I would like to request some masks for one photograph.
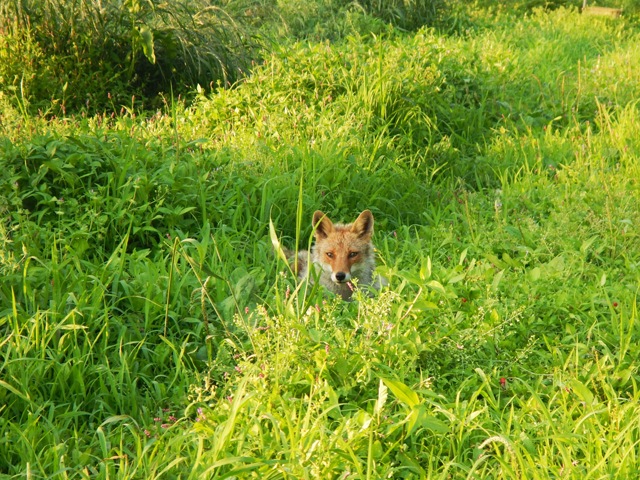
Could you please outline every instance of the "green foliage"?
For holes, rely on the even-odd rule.
[[[537,11],[522,17],[469,7],[464,34],[444,35],[427,28],[411,34],[390,30],[378,38],[355,35],[341,43],[294,43],[276,49],[243,83],[210,94],[200,91],[191,107],[174,101],[155,114],[124,113],[49,120],[29,114],[28,105],[0,96],[0,475],[55,478],[498,478],[633,477],[637,470],[637,443],[640,432],[638,293],[640,282],[640,162],[637,27],[624,20],[582,18],[576,10]],[[358,290],[352,303],[340,301],[318,286],[298,282],[272,249],[273,236],[286,247],[306,247],[311,241],[310,215],[317,208],[346,221],[367,207],[374,212],[378,270],[390,284],[371,297]],[[36,74],[15,61],[18,36],[1,36],[7,76]],[[264,4],[247,4],[256,23],[263,26]],[[25,48],[39,56],[40,44],[25,36]]]
[[[187,136],[209,136],[218,144],[233,143],[241,148],[266,143],[274,147],[309,140],[323,144],[328,140],[358,157],[367,159],[369,168],[391,162],[410,168],[428,182],[436,175],[455,174],[473,188],[498,186],[494,171],[521,165],[518,158],[501,159],[485,156],[485,144],[516,128],[524,134],[531,128],[593,124],[600,108],[615,104],[625,105],[638,97],[638,83],[632,67],[638,60],[635,49],[639,33],[620,24],[603,21],[596,31],[587,30],[595,19],[582,17],[575,11],[560,10],[547,15],[543,12],[518,20],[517,29],[498,16],[498,25],[490,30],[483,29],[468,38],[443,36],[427,28],[412,36],[392,35],[373,40],[354,38],[337,45],[297,43],[277,51],[236,90],[222,91],[211,97],[201,96],[184,131]],[[287,104],[285,115],[274,114],[283,103]],[[291,62],[301,66],[292,71]],[[608,41],[612,36],[620,41]]]
[[[430,25],[434,24],[447,4],[444,0],[390,0],[386,1],[378,0],[361,0],[355,4],[369,14],[375,17],[407,30],[415,30],[426,25]]]
[[[291,2],[234,0],[213,2],[203,0],[166,2],[137,0],[111,0],[104,2],[89,0],[62,1],[58,0],[34,1],[6,1],[0,9],[0,60],[0,91],[11,92],[31,113],[39,111],[50,116],[83,111],[90,113],[119,110],[124,105],[133,108],[152,109],[160,106],[161,98],[171,93],[188,94],[198,85],[206,89],[228,86],[243,78],[259,58],[266,38],[283,41],[287,38],[342,39],[355,33],[363,35],[382,34],[396,27],[413,30],[436,22],[444,8],[444,0],[377,2],[314,1],[310,0]]]
[[[172,87],[182,92],[199,84],[205,87],[232,83],[247,73],[252,61],[257,58],[258,40],[226,10],[203,1],[181,1],[168,3],[136,0],[112,0],[105,3],[91,0],[63,1],[38,1],[6,1],[0,9],[0,29],[9,33],[0,43],[0,54],[9,58],[8,66],[0,68],[1,88],[20,85],[23,96],[31,101],[33,109],[51,110],[56,114],[83,109],[91,112],[107,110],[111,107],[131,104],[131,96],[157,102],[159,93],[169,94]],[[28,49],[16,55],[15,45],[27,43]],[[17,72],[23,66],[30,67],[21,74]]]
[[[434,25],[446,17],[446,9],[448,2],[444,0],[392,0],[388,1],[370,0],[359,1],[339,0],[291,0],[285,1],[271,0],[267,2],[255,2],[262,7],[256,5],[251,8],[252,17],[257,17],[262,31],[272,37],[289,39],[301,39],[339,41],[353,35],[369,36],[382,34],[397,29],[414,31],[426,25]]]

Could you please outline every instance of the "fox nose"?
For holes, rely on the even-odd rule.
[[[344,282],[346,278],[346,273],[342,272],[337,272],[335,275],[336,280],[339,282]]]

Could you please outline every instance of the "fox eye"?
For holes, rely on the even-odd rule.
[[[358,252],[349,252],[348,257],[350,258],[354,258],[360,253]]]
[[[334,253],[332,252],[326,252],[327,257],[331,259],[334,258]]]

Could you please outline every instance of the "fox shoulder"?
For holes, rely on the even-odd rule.
[[[305,250],[296,252],[292,250],[284,248],[283,251],[287,259],[289,265],[295,274],[299,277],[305,277],[308,266],[308,262],[309,252]]]

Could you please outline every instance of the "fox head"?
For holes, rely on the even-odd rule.
[[[335,224],[321,211],[316,211],[313,216],[314,235],[316,239],[314,250],[316,263],[322,266],[325,272],[330,273],[331,280],[339,285],[351,281],[353,277],[358,278],[360,273],[369,273],[372,268],[373,248],[371,241],[374,220],[372,213],[368,210],[364,210],[353,223],[345,225]]]

